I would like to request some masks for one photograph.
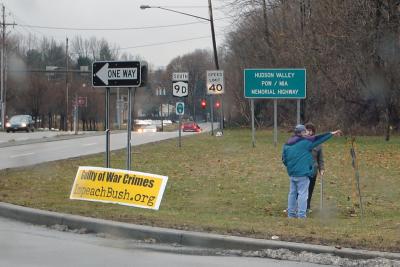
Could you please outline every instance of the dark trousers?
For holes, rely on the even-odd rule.
[[[311,207],[310,202],[311,204],[311,200],[315,185],[317,176],[317,172],[314,176],[310,177],[309,178],[310,181],[309,186],[308,196],[307,203],[307,209],[310,209]]]

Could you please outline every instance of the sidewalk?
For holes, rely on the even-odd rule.
[[[178,230],[138,225],[73,215],[57,213],[18,206],[11,204],[0,202],[0,216],[33,224],[50,226],[55,225],[61,225],[66,226],[70,229],[85,229],[86,232],[108,234],[119,238],[145,240],[153,239],[156,243],[177,244],[184,246],[205,248],[210,249],[243,250],[248,251],[272,249],[272,250],[285,249],[295,252],[307,252],[319,254],[329,254],[345,258],[354,259],[368,259],[379,258],[400,261],[400,253],[393,253],[352,249],[348,248],[337,248],[329,246],[315,245],[287,242],[272,240],[266,240],[249,238]]]

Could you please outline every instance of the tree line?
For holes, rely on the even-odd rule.
[[[400,125],[400,14],[400,2],[395,0],[337,0],[329,1],[307,0],[237,0],[229,1],[232,11],[236,11],[236,29],[229,34],[223,48],[224,68],[228,85],[227,96],[231,105],[229,111],[234,123],[242,122],[248,123],[250,116],[249,102],[243,98],[243,68],[292,68],[304,67],[307,71],[307,97],[302,103],[302,122],[311,121],[324,128],[340,127],[352,133],[385,133],[387,140],[392,130],[399,131]],[[256,116],[258,125],[272,125],[272,102],[265,100],[256,101]],[[292,125],[295,121],[296,106],[294,101],[279,101],[279,123]]]
[[[320,128],[340,127],[351,133],[385,134],[388,140],[392,131],[400,131],[400,3],[395,0],[334,0],[330,1],[308,0],[225,0],[226,6],[234,17],[234,24],[218,50],[220,64],[225,74],[224,114],[228,126],[247,126],[250,121],[250,103],[243,95],[243,70],[247,68],[305,68],[307,72],[307,98],[301,102],[301,118],[303,122],[312,121]],[[155,69],[150,66],[147,90],[137,90],[135,96],[135,110],[151,116],[159,113],[160,104],[167,102],[173,104],[177,100],[172,97],[171,80],[172,72],[189,71],[189,97],[185,99],[188,114],[195,120],[206,118],[208,113],[200,107],[201,99],[208,99],[206,92],[206,71],[214,68],[212,53],[208,50],[196,50],[191,53],[174,58],[165,68]],[[12,60],[10,60],[7,101],[8,111],[29,113],[50,124],[51,118],[57,118],[60,125],[65,118],[65,74],[57,73],[50,77],[38,72],[12,73]],[[15,66],[24,66],[28,69],[42,69],[48,66],[65,67],[66,54],[65,45],[49,39],[36,40],[32,37],[17,37],[9,41],[9,58],[15,58]],[[118,47],[103,39],[75,37],[71,42],[71,48],[68,60],[73,68],[77,69],[81,66],[90,66],[94,60],[133,60],[141,57],[119,53]],[[86,120],[96,122],[101,121],[104,107],[103,93],[81,84],[91,84],[90,75],[70,74],[71,96],[76,93],[90,95],[91,100],[87,110],[82,113]],[[255,116],[258,127],[270,127],[273,123],[273,109],[271,100],[255,100]],[[280,125],[294,125],[296,116],[296,102],[292,100],[278,100],[278,120]],[[156,98],[158,88],[166,88],[166,96]]]
[[[7,113],[8,117],[17,114],[31,114],[35,120],[37,127],[58,129],[62,130],[73,129],[72,116],[75,101],[78,96],[87,97],[88,101],[86,106],[80,107],[79,116],[83,130],[100,130],[98,124],[103,122],[104,104],[104,90],[96,90],[91,87],[91,64],[97,60],[125,60],[138,58],[126,53],[119,53],[117,45],[111,44],[104,39],[91,38],[85,39],[79,36],[74,38],[67,43],[58,42],[51,38],[44,37],[40,39],[33,35],[26,36],[15,35],[7,39]],[[111,106],[112,110],[115,111],[115,105]]]

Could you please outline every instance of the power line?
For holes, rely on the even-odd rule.
[[[19,26],[29,28],[47,29],[56,30],[61,30],[82,31],[115,31],[136,30],[142,30],[149,29],[164,28],[175,27],[191,25],[198,24],[205,24],[208,22],[198,21],[197,22],[183,23],[177,24],[161,25],[149,26],[133,27],[129,27],[107,28],[94,28],[72,27],[66,27],[46,26],[38,25],[22,24],[16,25]],[[228,17],[218,18],[214,20],[220,20],[229,19],[233,17],[231,16]]]
[[[63,30],[84,31],[114,31],[135,30],[141,30],[158,28],[162,28],[175,27],[188,25],[204,23],[205,22],[193,22],[191,23],[172,24],[168,25],[149,26],[137,27],[132,27],[112,28],[90,28],[70,27],[64,27],[44,26],[37,25],[21,24],[20,26],[24,27],[33,28],[46,29],[59,30]]]
[[[202,36],[191,38],[176,40],[168,41],[164,42],[152,43],[134,46],[119,48],[117,48],[109,49],[114,51],[117,50],[127,50],[137,48],[150,47],[154,46],[158,46],[168,44],[184,42],[195,40],[197,40],[209,38],[212,37],[210,35],[206,36]],[[77,52],[71,52],[71,54],[80,54]],[[217,34],[215,35],[219,36],[222,34]]]
[[[163,45],[168,44],[183,42],[202,39],[208,38],[212,38],[211,37],[209,34],[208,36],[204,36],[192,38],[178,40],[163,42],[146,44],[142,45],[128,47],[120,48],[116,48],[111,50],[126,50],[135,48],[139,48],[155,46]],[[218,33],[217,35],[219,35]]]

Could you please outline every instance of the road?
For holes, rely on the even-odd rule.
[[[30,134],[32,139],[35,139],[35,143],[3,147],[0,148],[0,169],[20,167],[32,165],[45,162],[87,155],[104,152],[105,150],[105,135],[87,136],[83,136],[76,138],[47,142],[37,142],[38,139],[47,140],[36,133],[26,133],[22,135],[18,133],[8,135],[2,132],[0,141],[9,142],[10,138],[16,137],[14,140],[26,141]],[[132,146],[174,138],[177,138],[178,132],[135,133],[132,133]],[[116,133],[111,135],[110,142],[110,150],[116,150],[126,148],[127,138],[127,133]],[[209,131],[210,125],[205,124],[201,126],[204,131]],[[182,133],[182,136],[192,135],[196,133]],[[5,139],[4,134],[9,140]]]
[[[81,234],[66,232],[5,219],[0,217],[0,266],[16,267],[27,266],[39,266],[43,267],[50,266],[122,266],[152,266],[175,267],[180,266],[189,267],[193,266],[222,267],[250,266],[254,267],[263,266],[314,267],[327,265],[318,265],[306,263],[283,261],[261,258],[252,258],[229,256],[205,256],[160,252],[154,249],[149,249],[149,245],[130,240],[111,239],[90,234]],[[171,250],[175,249],[170,245]]]

